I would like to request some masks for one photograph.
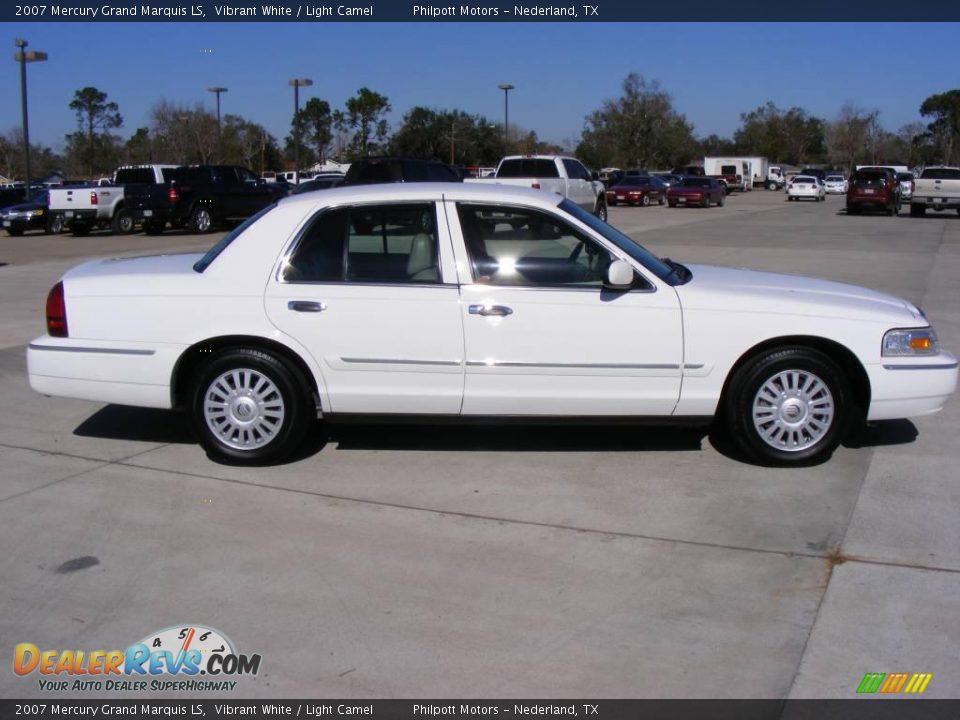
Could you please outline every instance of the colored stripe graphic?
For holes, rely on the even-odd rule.
[[[862,694],[871,694],[875,693],[890,694],[906,693],[911,694],[923,694],[933,677],[933,673],[866,673],[857,688],[856,692]]]
[[[906,693],[919,694],[924,692],[927,686],[933,677],[932,673],[914,673],[907,685],[904,691]]]
[[[858,693],[872,694],[878,690],[885,677],[885,673],[866,673],[856,691]]]

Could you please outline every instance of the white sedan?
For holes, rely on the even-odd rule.
[[[793,178],[788,184],[786,189],[788,200],[792,201],[804,198],[808,198],[817,201],[821,201],[825,200],[826,192],[824,184],[820,179],[814,176],[806,176],[800,175]]]
[[[90,261],[68,272],[48,294],[47,332],[30,343],[27,355],[30,384],[39,393],[130,405],[187,409],[201,442],[212,458],[254,462],[277,461],[292,454],[318,415],[330,421],[364,418],[458,421],[494,418],[534,422],[556,418],[726,425],[745,453],[763,463],[788,464],[827,458],[852,423],[937,413],[957,386],[958,362],[942,349],[924,314],[911,303],[879,292],[822,280],[680,263],[661,258],[568,200],[547,192],[503,186],[412,183],[338,188],[286,198],[229,233],[207,253]]]
[[[829,194],[846,194],[848,190],[848,182],[843,175],[827,175],[824,180],[825,191]]]

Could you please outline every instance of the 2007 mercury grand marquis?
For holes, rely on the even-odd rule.
[[[414,416],[448,420],[484,417],[638,419],[725,422],[745,452],[762,463],[787,464],[828,457],[852,422],[922,415],[940,410],[957,385],[958,360],[942,350],[924,314],[909,302],[870,290],[823,280],[679,263],[660,258],[578,206],[549,193],[507,187],[446,184],[412,184],[339,188],[287,198],[251,218],[206,253],[92,261],[69,271],[48,295],[46,333],[28,345],[30,385],[40,393],[147,407],[188,409],[201,442],[213,457],[262,462],[282,459],[296,448],[315,417]]]

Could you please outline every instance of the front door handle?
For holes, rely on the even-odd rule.
[[[513,309],[509,307],[501,305],[493,305],[473,304],[468,307],[469,314],[485,316],[505,316],[513,314]]]
[[[293,300],[288,302],[288,309],[297,312],[310,312],[315,313],[324,311],[326,308],[326,304],[322,302]]]

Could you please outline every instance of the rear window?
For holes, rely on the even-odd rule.
[[[832,175],[834,176],[828,176],[825,181],[828,182],[843,182],[844,178],[841,176]]]
[[[858,172],[853,177],[851,181],[854,186],[859,187],[880,187],[888,179],[886,173],[880,172]]]
[[[954,168],[930,168],[923,171],[920,177],[923,179],[955,180],[960,179],[960,169]]]
[[[278,206],[275,202],[264,208],[239,225],[226,235],[218,242],[199,260],[193,266],[194,271],[198,273],[203,273],[210,264],[238,237],[249,227],[262,217]]]
[[[154,174],[151,168],[129,168],[117,170],[115,181],[118,184],[130,184],[139,183],[150,184],[154,183]]]
[[[503,160],[497,172],[497,178],[558,178],[559,174],[555,161],[551,159],[525,158]]]
[[[897,174],[898,180],[903,181],[911,181],[915,179],[913,173],[906,172],[902,172]]]
[[[709,179],[692,177],[686,177],[681,181],[680,185],[684,187],[710,187]]]

